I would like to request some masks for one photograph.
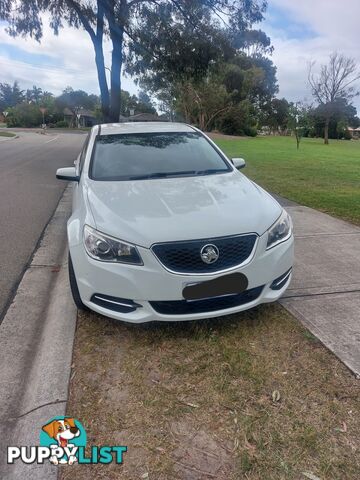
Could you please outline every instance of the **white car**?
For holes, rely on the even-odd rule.
[[[92,129],[74,166],[57,170],[57,178],[74,181],[73,210],[67,226],[69,249],[69,269],[71,289],[75,303],[80,308],[88,308],[109,317],[128,322],[170,321],[189,320],[220,316],[242,311],[263,303],[276,301],[290,284],[293,261],[293,245],[292,222],[287,212],[265,191],[237,170],[245,165],[244,159],[229,159],[209,138],[196,128],[182,123],[148,122],[97,125]]]

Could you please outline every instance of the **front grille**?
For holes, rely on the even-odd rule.
[[[264,287],[265,286],[261,286],[244,291],[239,294],[191,301],[184,300],[174,301],[151,301],[149,302],[156,312],[165,315],[186,315],[210,312],[227,309],[243,305],[251,302],[257,299],[260,295]]]
[[[184,241],[155,244],[152,248],[154,253],[162,264],[168,269],[177,273],[213,273],[231,268],[241,264],[246,261],[252,252],[257,238],[257,234],[247,234],[238,236],[211,238],[199,240]],[[204,263],[200,255],[201,249],[208,244],[215,245],[219,252],[219,259],[213,263],[209,264]]]

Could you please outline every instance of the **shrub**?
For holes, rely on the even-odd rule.
[[[257,136],[256,122],[254,116],[253,107],[249,101],[245,100],[231,108],[218,119],[216,126],[221,132],[230,135],[238,135]]]
[[[343,137],[345,140],[350,140],[352,139],[351,132],[350,134],[349,130],[346,129],[344,132]]]
[[[68,122],[64,120],[61,120],[57,122],[54,124],[55,129],[56,128],[69,128],[69,126]]]
[[[9,110],[9,114],[6,120],[8,127],[39,127],[42,123],[42,115],[40,111],[38,106],[34,104],[28,104],[25,102],[17,105]]]
[[[255,137],[257,134],[257,129],[254,127],[246,125],[244,128],[244,134],[247,136]]]

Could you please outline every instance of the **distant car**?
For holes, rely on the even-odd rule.
[[[98,125],[92,128],[74,167],[62,168],[57,171],[57,178],[74,181],[73,200],[73,212],[68,222],[69,264],[70,283],[74,301],[79,308],[88,308],[115,319],[137,323],[152,321],[189,320],[220,316],[245,310],[266,302],[276,301],[290,284],[293,261],[293,246],[292,223],[288,214],[269,194],[237,170],[246,165],[243,159],[235,158],[231,160],[201,131],[187,124],[151,122]]]

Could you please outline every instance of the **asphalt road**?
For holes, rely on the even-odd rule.
[[[5,139],[0,136],[0,321],[26,266],[30,259],[44,228],[52,215],[67,183],[56,179],[55,174],[56,169],[63,166],[71,166],[79,153],[87,135],[83,134],[54,133],[43,135],[33,132],[20,132],[17,139]]]

